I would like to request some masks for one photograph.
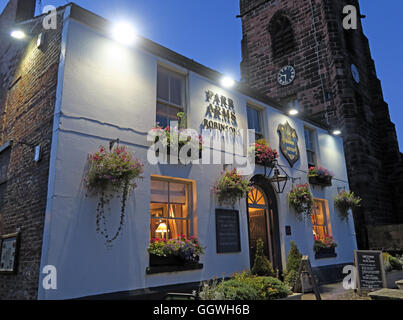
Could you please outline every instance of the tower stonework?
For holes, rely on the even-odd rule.
[[[328,123],[331,128],[341,128],[343,136],[350,188],[363,198],[362,204],[354,213],[358,246],[362,248],[368,247],[367,226],[384,225],[403,223],[403,205],[402,201],[403,183],[403,158],[399,150],[395,127],[390,118],[388,107],[384,100],[381,85],[376,73],[374,62],[371,57],[368,41],[362,30],[361,18],[358,0],[240,0],[240,15],[243,31],[241,72],[242,80],[252,87],[271,97],[280,100],[286,109],[290,103],[297,104],[303,114],[316,120]],[[358,18],[358,28],[347,30],[343,29],[343,7],[347,5],[353,5],[357,8]],[[289,85],[281,85],[278,81],[279,70],[285,66],[292,66],[295,70],[295,78]]]

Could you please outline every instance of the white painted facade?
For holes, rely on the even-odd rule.
[[[342,139],[331,135],[327,131],[296,118],[290,117],[278,110],[232,90],[226,90],[202,76],[182,68],[140,49],[121,46],[105,35],[78,21],[68,17],[68,6],[65,17],[57,99],[51,157],[48,197],[41,266],[52,265],[57,268],[57,290],[44,290],[42,286],[43,273],[40,278],[38,298],[43,299],[65,299],[181,283],[200,281],[229,275],[249,268],[249,251],[246,201],[241,201],[239,208],[240,212],[241,252],[233,254],[216,254],[215,211],[217,206],[210,189],[223,170],[223,165],[150,165],[147,161],[147,151],[150,145],[146,139],[148,131],[154,126],[156,117],[157,64],[169,65],[187,75],[187,105],[188,127],[199,129],[206,112],[206,91],[210,90],[233,99],[240,129],[247,129],[246,107],[247,101],[264,109],[264,133],[272,148],[279,150],[278,125],[287,122],[296,129],[299,139],[300,159],[291,170],[284,157],[280,155],[279,164],[285,166],[288,174],[293,177],[301,177],[301,182],[306,183],[307,160],[304,137],[304,124],[313,128],[317,131],[320,165],[331,170],[335,175],[332,187],[311,189],[315,197],[328,200],[332,233],[338,245],[336,258],[314,260],[312,226],[298,221],[287,202],[287,194],[292,187],[289,181],[283,194],[277,195],[282,257],[284,266],[291,241],[295,241],[300,251],[309,256],[313,267],[336,264],[351,263],[356,246],[353,220],[350,213],[349,223],[341,221],[333,205],[333,199],[339,188],[348,188],[348,183]],[[150,237],[150,175],[158,175],[193,180],[198,203],[193,216],[195,234],[207,251],[200,261],[205,266],[200,270],[147,275],[148,257],[147,249]],[[123,230],[111,249],[105,247],[103,239],[95,230],[97,198],[87,197],[83,182],[88,154],[117,138],[145,164],[144,179],[138,181],[138,187],[129,198],[126,209],[126,218]],[[112,211],[120,212],[119,200],[113,200]],[[288,225],[292,227],[292,236],[286,236],[284,228]],[[263,167],[256,167],[256,174],[263,173]],[[120,217],[116,214],[116,226]]]

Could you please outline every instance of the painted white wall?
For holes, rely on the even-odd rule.
[[[210,189],[223,170],[223,165],[148,165],[146,153],[149,144],[146,140],[146,134],[155,124],[156,84],[158,57],[137,49],[128,49],[74,20],[70,20],[66,26],[68,34],[65,38],[66,52],[60,100],[60,115],[55,117],[54,142],[52,152],[50,179],[53,185],[49,192],[44,241],[44,249],[41,265],[55,265],[58,272],[58,290],[44,290],[40,284],[39,299],[63,299],[172,284],[205,280],[248,269],[249,257],[246,203],[242,200],[239,206],[242,252],[234,254],[216,254],[215,223],[215,201]],[[206,249],[206,254],[201,258],[204,268],[200,270],[154,275],[146,275],[145,271],[148,264],[147,248],[150,236],[149,231],[150,175],[160,175],[196,181],[197,195],[197,236]],[[83,183],[88,153],[96,151],[99,145],[108,145],[109,141],[118,138],[145,164],[144,178],[138,182],[138,186],[127,202],[125,224],[121,235],[110,249],[104,246],[103,238],[95,232],[95,221],[97,198],[87,196]],[[299,222],[288,206],[286,196],[291,187],[290,182],[284,193],[278,197],[282,253],[284,265],[291,239],[295,241],[302,253],[309,254],[313,266],[352,262],[355,243],[351,218],[350,224],[342,223],[334,211],[332,199],[339,187],[348,187],[342,142],[318,127],[318,140],[320,145],[322,165],[332,169],[338,179],[331,188],[312,190],[315,196],[328,199],[333,233],[338,244],[338,258],[314,261],[312,227]],[[192,72],[188,72],[189,95],[188,118],[190,128],[200,129],[208,104],[205,100],[206,89],[234,99],[239,127],[247,129],[246,110],[247,97],[234,91],[227,90]],[[302,120],[288,117],[275,109],[266,106],[266,135],[272,147],[279,150],[277,128],[278,124],[288,121],[298,131],[301,159],[292,169],[286,168],[290,176],[299,177],[305,182],[307,164]],[[112,200],[111,213],[119,213],[120,205],[118,200]],[[117,226],[120,214],[112,214],[109,221],[111,226]],[[292,226],[292,236],[285,236],[284,229],[286,225]],[[288,166],[282,155],[279,164]],[[262,173],[262,168],[257,167],[256,172]]]

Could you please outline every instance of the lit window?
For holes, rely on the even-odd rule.
[[[314,199],[314,209],[311,216],[312,216],[313,234],[316,239],[320,240],[324,240],[326,236],[331,236],[331,227],[329,221],[329,215],[328,204],[326,200]]]
[[[255,108],[254,108],[247,106],[247,107],[248,129],[255,130],[255,134],[256,140],[263,139],[262,124],[261,115],[261,111]]]
[[[306,146],[308,165],[308,167],[315,167],[316,165],[316,161],[315,142],[315,131],[306,127],[305,126],[304,130]]]
[[[150,205],[151,221],[151,238],[175,239],[179,235],[190,236],[190,221],[191,209],[190,192],[191,186],[189,183],[185,183],[168,180],[152,179],[151,182],[151,201]]]
[[[157,100],[156,121],[161,127],[165,127],[169,125],[171,121],[179,121],[178,113],[184,111],[185,91],[185,77],[181,75],[160,67],[158,68],[157,83]]]

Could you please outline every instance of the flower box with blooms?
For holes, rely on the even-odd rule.
[[[216,195],[218,203],[221,205],[224,204],[229,204],[234,206],[236,202],[247,195],[252,189],[250,181],[246,178],[237,173],[237,169],[234,168],[232,171],[225,171],[212,188],[212,192]]]
[[[313,185],[318,185],[326,187],[327,186],[332,186],[332,181],[333,175],[326,169],[322,167],[317,168],[315,167],[310,167],[307,175],[309,180],[309,183]]]
[[[273,167],[274,163],[274,160],[278,159],[279,155],[277,151],[278,150],[272,149],[269,147],[264,139],[260,139],[262,140],[258,140],[251,146],[254,150],[255,154],[255,160],[256,164],[262,165],[268,167]]]
[[[136,188],[135,179],[140,178],[143,171],[144,166],[138,159],[134,159],[131,153],[128,152],[124,146],[120,147],[118,146],[109,152],[101,145],[99,149],[96,153],[88,155],[88,164],[89,168],[84,179],[85,184],[89,192],[92,194],[100,196],[97,208],[96,225],[97,232],[104,236],[106,245],[110,245],[118,236],[122,228],[124,220],[126,202],[130,191]],[[113,237],[109,236],[107,230],[104,212],[105,205],[108,205],[115,192],[121,193],[121,211],[120,224],[117,231]]]
[[[198,263],[200,255],[204,254],[204,248],[199,243],[197,239],[192,236],[188,238],[184,235],[178,235],[177,238],[168,240],[156,238],[151,239],[150,245],[147,249],[150,255],[150,266],[182,265]]]
[[[301,184],[292,188],[292,189],[288,195],[288,200],[295,210],[299,219],[303,217],[307,220],[309,220],[312,211],[313,205],[313,197],[311,191],[310,193],[309,184]]]
[[[315,258],[318,259],[323,258],[334,257],[338,255],[335,253],[335,249],[338,245],[337,244],[334,240],[332,236],[326,235],[322,238],[321,238],[317,236],[314,237],[314,245],[313,249],[315,253]]]
[[[203,143],[202,136],[184,128],[172,127],[168,126],[164,128],[157,124],[153,129],[154,139],[154,143],[160,142],[167,151],[167,155],[170,154],[170,149],[177,149],[180,155],[181,148],[185,146],[185,145],[189,145],[189,149],[187,152],[187,156],[194,160],[200,159],[202,157],[201,153],[203,149]],[[192,155],[192,150],[198,150],[197,154]],[[158,155],[161,151],[157,150],[156,154]]]
[[[360,206],[362,199],[354,194],[354,192],[348,191],[341,191],[335,196],[334,201],[335,205],[339,210],[340,219],[348,221],[348,211],[357,207]]]

